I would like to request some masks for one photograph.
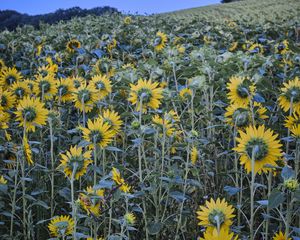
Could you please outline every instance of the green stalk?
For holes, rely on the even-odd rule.
[[[13,191],[12,208],[11,212],[10,227],[10,236],[13,240],[14,221],[14,217],[16,208],[16,199],[18,183],[18,177],[19,165],[19,161],[16,161],[16,166],[14,180],[14,187]]]
[[[77,170],[77,166],[78,164],[76,161],[73,165],[73,169],[70,181],[71,187],[71,197],[72,213],[72,217],[74,221],[73,240],[74,238],[74,240],[78,239],[76,237],[76,228],[77,224],[76,213],[76,208],[74,200],[74,178]]]
[[[272,186],[272,171],[269,171],[268,178],[268,200],[270,195],[271,194]],[[265,234],[265,240],[268,240],[269,230],[270,219],[268,217],[266,221]],[[268,205],[267,207],[267,215],[271,214],[270,213],[270,209]]]
[[[52,118],[48,118],[49,125],[50,129],[50,146],[51,164],[51,196],[50,201],[51,215],[51,219],[54,215],[54,173],[55,169],[54,162],[54,148],[53,135],[53,131]]]
[[[250,240],[254,240],[254,205],[254,193],[255,193],[254,189],[255,179],[255,174],[256,176],[254,169],[255,171],[255,153],[256,149],[254,148],[252,149],[251,166],[251,178],[250,195],[250,230]]]

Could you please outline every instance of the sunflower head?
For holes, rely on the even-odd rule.
[[[204,238],[200,238],[200,240],[238,240],[238,236],[234,236],[234,233],[232,233],[226,228],[221,228],[218,232],[218,230],[219,229],[215,228],[212,230],[207,229],[204,234]]]
[[[90,85],[96,90],[97,94],[98,101],[99,100],[101,100],[110,93],[111,93],[112,89],[110,80],[104,75],[99,74],[94,76],[93,76],[90,82]]]
[[[198,155],[198,149],[194,146],[193,148],[192,146],[191,153],[191,161],[193,165],[196,164],[197,161],[199,156],[198,157],[199,153]]]
[[[104,120],[102,121],[110,126],[110,130],[112,130],[116,135],[120,130],[121,126],[123,122],[120,118],[119,114],[116,112],[112,110],[112,111],[108,109],[103,112],[103,114],[99,117]]]
[[[18,72],[16,68],[4,68],[1,73],[0,76],[0,86],[1,86],[5,89],[9,88],[13,85],[12,84],[21,80],[22,80],[22,76],[21,73]]]
[[[275,52],[279,54],[284,54],[288,53],[289,49],[289,44],[288,40],[285,40],[275,45]]]
[[[6,185],[7,184],[7,180],[5,179],[3,175],[0,175],[0,185]]]
[[[256,44],[252,44],[249,48],[248,50],[250,53],[254,53],[263,54],[264,52],[264,47],[260,44],[254,43]]]
[[[124,24],[128,25],[131,24],[132,20],[130,16],[126,16],[128,17],[125,17],[123,21],[124,23]]]
[[[77,40],[75,39],[71,39],[73,40],[68,41],[66,45],[67,50],[71,53],[74,53],[76,49],[80,48],[81,47],[81,43]]]
[[[30,92],[30,90],[26,82],[17,82],[13,83],[11,87],[11,91],[17,99],[21,99],[28,95]]]
[[[122,192],[127,193],[129,193],[131,191],[131,187],[126,183],[125,184],[125,180],[122,178],[120,173],[119,170],[113,167],[112,170],[111,175],[112,173],[112,179]]]
[[[60,79],[60,80],[56,82],[57,86],[57,92],[58,96],[57,97],[60,101],[65,102],[73,101],[72,100],[72,93],[73,93],[75,88],[74,87],[73,82],[70,78],[66,78],[64,79]]]
[[[91,186],[89,186],[84,192],[79,195],[79,201],[81,206],[87,213],[89,215],[91,214],[97,217],[99,217],[101,213],[101,206],[103,202],[104,194],[104,190],[102,189],[96,189]]]
[[[297,76],[294,80],[290,80],[288,83],[284,83],[284,87],[282,88],[281,89],[281,94],[279,97],[279,104],[282,109],[286,112],[288,112],[292,107],[292,110],[299,114],[300,114],[300,81],[298,77]]]
[[[57,237],[64,237],[72,234],[74,227],[74,220],[68,216],[55,216],[48,225],[48,228],[52,236]]]
[[[86,86],[82,86],[77,89],[77,91],[73,92],[72,97],[74,103],[75,101],[75,106],[76,108],[82,110],[80,111],[90,112],[93,108],[97,100],[96,92],[92,86],[90,85]]]
[[[129,213],[129,212],[125,214],[124,217],[125,222],[129,225],[134,225],[136,221],[136,218],[134,214],[133,213]]]
[[[16,102],[16,98],[11,91],[7,90],[2,90],[0,87],[0,107],[4,110],[8,110],[14,107],[14,106]]]
[[[289,237],[281,231],[280,231],[274,235],[272,239],[273,240],[293,240],[291,238],[287,238]]]
[[[156,38],[154,40],[153,45],[155,50],[158,52],[162,51],[165,47],[166,44],[168,40],[167,39],[167,35],[164,33],[159,31],[158,33],[157,31]]]
[[[40,74],[37,78],[37,79],[35,82],[34,88],[34,92],[40,96],[42,100],[51,100],[57,93],[57,86],[56,82],[52,76],[50,75],[46,75],[48,76],[44,77],[41,75]]]
[[[180,98],[184,101],[189,101],[191,98],[193,93],[191,89],[189,88],[184,88],[180,90],[179,94]]]
[[[226,108],[225,116],[226,118],[226,123],[227,121],[230,125],[235,126],[238,128],[242,128],[248,126],[250,122],[251,118],[250,113],[248,106],[241,105],[234,103],[232,104]]]

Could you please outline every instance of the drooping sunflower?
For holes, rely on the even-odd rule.
[[[94,76],[93,76],[89,84],[90,85],[96,90],[97,99],[100,100],[101,100],[108,95],[112,91],[111,84],[110,80],[104,75],[99,74]]]
[[[5,179],[3,175],[0,175],[0,185],[6,185],[7,184],[7,180]]]
[[[21,80],[22,80],[22,76],[20,72],[15,68],[4,68],[1,73],[0,76],[0,86],[4,87],[2,88],[4,89],[8,89],[12,84]]]
[[[165,135],[169,137],[173,135],[175,131],[175,129],[171,121],[171,120],[165,118],[161,118],[160,116],[156,114],[152,119],[152,122],[159,127],[162,132],[165,131]]]
[[[197,161],[199,156],[198,150],[194,145],[191,150],[191,161],[193,165],[196,164]]]
[[[17,82],[13,83],[10,89],[11,91],[17,99],[21,99],[28,95],[30,92],[30,90],[26,82]]]
[[[280,231],[274,235],[272,239],[273,240],[292,240],[292,238],[287,238],[289,237],[281,232],[283,231]]]
[[[24,136],[23,139],[23,146],[25,158],[27,161],[28,165],[33,165],[34,163],[32,159],[32,151],[28,141],[27,136]]]
[[[101,213],[101,208],[100,210],[101,205],[103,202],[104,194],[104,190],[102,189],[95,189],[91,186],[87,187],[87,188],[84,193],[80,193],[79,199],[81,207],[86,211],[88,215],[92,214],[94,216],[99,217]]]
[[[69,150],[65,153],[67,154],[61,154],[61,163],[59,166],[59,168],[63,169],[64,172],[67,177],[71,178],[72,176],[73,170],[74,172],[74,178],[77,180],[86,173],[88,165],[92,163],[91,156],[91,152],[93,151],[85,151],[84,153],[82,147],[72,146],[74,147],[71,146]]]
[[[56,94],[57,93],[56,82],[52,76],[48,75],[45,77],[44,77],[41,75],[39,75],[36,80],[34,86],[34,92],[43,100],[51,100]]]
[[[82,86],[80,87],[72,94],[73,102],[75,102],[75,106],[76,108],[82,110],[80,111],[90,112],[93,108],[97,100],[95,89],[90,85],[86,86]]]
[[[200,238],[200,240],[238,240],[238,236],[234,236],[234,233],[231,233],[228,229],[224,228],[221,228],[219,232],[218,232],[217,228],[215,228],[211,231],[206,231],[204,234],[204,238]]]
[[[181,99],[184,101],[190,100],[193,93],[191,89],[189,88],[184,88],[180,90],[179,94]]]
[[[20,101],[16,111],[15,112],[16,116],[16,120],[20,122],[19,126],[24,126],[24,121],[25,123],[26,131],[30,131],[35,132],[36,128],[36,126],[46,125],[49,112],[44,106],[44,103],[40,102],[41,101],[37,98],[31,98],[28,96],[20,100]]]
[[[129,193],[131,191],[131,187],[126,183],[125,184],[125,180],[122,178],[120,173],[119,170],[113,167],[112,170],[111,175],[112,173],[112,180],[116,183],[114,184],[118,185],[120,190],[125,193]]]
[[[299,114],[300,114],[300,81],[298,77],[294,77],[296,78],[293,80],[291,80],[287,83],[283,83],[284,87],[282,88],[281,89],[281,93],[282,92],[278,99],[280,107],[286,112],[288,112],[292,106],[293,111],[294,111]]]
[[[158,52],[162,51],[165,47],[168,40],[167,37],[168,36],[164,33],[159,31],[158,33],[157,31],[156,37],[153,43],[154,49]]]
[[[109,144],[111,143],[115,134],[111,129],[110,131],[110,126],[109,124],[104,122],[102,118],[98,118],[93,120],[93,122],[90,118],[87,123],[87,128],[81,127],[78,129],[82,130],[83,136],[83,137],[86,141],[90,143],[88,148],[92,149],[94,146],[94,144],[98,145],[102,148],[104,148]]]
[[[6,112],[0,107],[0,129],[5,129],[9,128],[8,124],[10,119],[10,114]]]
[[[81,47],[81,43],[76,39],[71,39],[73,40],[68,41],[66,45],[67,52],[68,50],[70,53],[74,53],[76,50],[77,49]]]
[[[206,231],[212,232],[214,228],[226,229],[228,230],[232,223],[231,219],[235,217],[234,212],[234,208],[225,201],[225,199],[220,200],[219,197],[215,202],[215,200],[211,198],[210,201],[206,201],[206,202],[205,206],[199,206],[199,210],[195,213],[197,213],[197,218],[199,221],[198,225],[203,226],[207,228]]]
[[[255,43],[253,44],[249,47],[248,52],[252,53],[256,53],[263,54],[264,52],[264,47],[260,44]]]
[[[57,91],[57,95],[58,93],[57,99],[58,99],[63,102],[68,102],[72,101],[72,93],[73,93],[75,89],[73,83],[73,81],[69,78],[61,78],[60,80],[56,82],[57,86],[56,85]]]
[[[250,100],[253,96],[255,91],[255,85],[249,81],[242,77],[237,76],[233,76],[228,80],[230,81],[227,85],[227,90],[228,88],[229,92],[227,95],[231,103],[236,103],[240,105],[248,105],[250,101]]]
[[[151,80],[146,81],[148,80],[139,79],[137,84],[136,85],[130,84],[131,88],[129,100],[132,104],[136,105],[137,111],[141,111],[141,102],[142,104],[142,109],[144,112],[147,111],[147,108],[158,109],[161,103],[161,101],[160,101],[163,97],[162,93],[163,89],[159,87],[158,88],[159,82],[154,82],[153,84]]]
[[[239,130],[240,137],[237,137],[236,139],[238,143],[237,147],[233,149],[240,154],[240,163],[245,166],[245,168],[248,173],[251,172],[251,164],[252,154],[254,154],[254,172],[260,174],[263,172],[267,172],[271,169],[264,166],[269,165],[277,166],[276,161],[283,155],[281,150],[282,144],[277,140],[278,134],[274,134],[273,130],[267,129],[263,125],[256,127],[250,126],[245,129],[245,132]]]
[[[289,50],[289,44],[288,40],[285,40],[275,45],[275,52],[279,54],[286,54]]]
[[[103,122],[108,124],[110,126],[110,130],[112,130],[116,135],[120,130],[121,126],[123,122],[120,118],[120,115],[116,112],[114,110],[110,111],[109,109],[105,110],[104,111],[100,117],[103,121]]]
[[[51,234],[51,236],[56,237],[64,237],[72,234],[73,232],[74,226],[75,224],[73,219],[69,216],[65,216],[61,215],[62,216],[57,216],[53,218],[52,219],[50,223],[48,224],[48,228]]]
[[[12,94],[13,93],[7,90],[2,90],[0,87],[0,108],[1,106],[3,110],[8,110],[14,107],[14,106],[16,102],[16,97]]]

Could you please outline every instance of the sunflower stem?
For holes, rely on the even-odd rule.
[[[94,137],[93,141],[94,149],[93,147],[94,153],[94,178],[93,180],[95,186],[97,182],[97,169],[96,171],[97,167],[97,147],[96,140]],[[103,170],[104,172],[104,169]]]
[[[254,240],[254,195],[255,175],[255,155],[256,149],[254,148],[252,149],[251,164],[251,178],[250,195],[250,240]]]
[[[293,197],[291,192],[289,191],[288,190],[287,197],[287,201],[286,218],[285,234],[288,238],[289,234],[291,218],[291,215],[293,207]]]
[[[268,176],[268,200],[271,193],[272,187],[272,173],[273,175],[272,171],[269,171]],[[269,230],[270,219],[268,217],[266,221],[265,234],[265,240],[268,240]],[[267,213],[265,214],[269,215],[270,213],[270,208],[268,204],[267,209]]]
[[[76,214],[76,208],[74,200],[74,180],[77,169],[77,165],[78,163],[76,162],[74,163],[73,164],[73,168],[71,177],[70,181],[71,187],[71,197],[72,213],[72,217],[74,221],[74,222],[73,239],[75,240],[77,239],[76,234],[76,227],[77,223]]]
[[[19,161],[16,161],[16,168],[14,172],[14,188],[13,192],[12,207],[11,213],[10,226],[10,236],[13,240],[14,221],[14,217],[16,208],[16,199],[18,183],[18,179],[19,165]]]
[[[290,104],[289,118],[290,116],[291,118],[293,111],[293,97],[291,97]],[[287,141],[286,146],[286,154],[288,154],[289,150],[289,141]],[[287,136],[289,140],[290,134],[290,130],[288,127],[288,136]]]
[[[51,197],[50,201],[51,215],[51,219],[54,215],[54,170],[55,172],[54,165],[54,150],[53,133],[53,128],[52,119],[51,117],[49,118],[48,119],[50,131],[50,146],[51,164]]]

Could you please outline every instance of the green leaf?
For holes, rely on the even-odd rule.
[[[148,228],[149,234],[151,235],[155,235],[159,233],[163,226],[164,225],[160,222],[152,222],[154,223],[149,223]]]
[[[275,208],[279,206],[279,205],[285,201],[285,197],[284,193],[278,190],[279,189],[274,189],[271,193],[268,200],[268,205],[270,209]]]

